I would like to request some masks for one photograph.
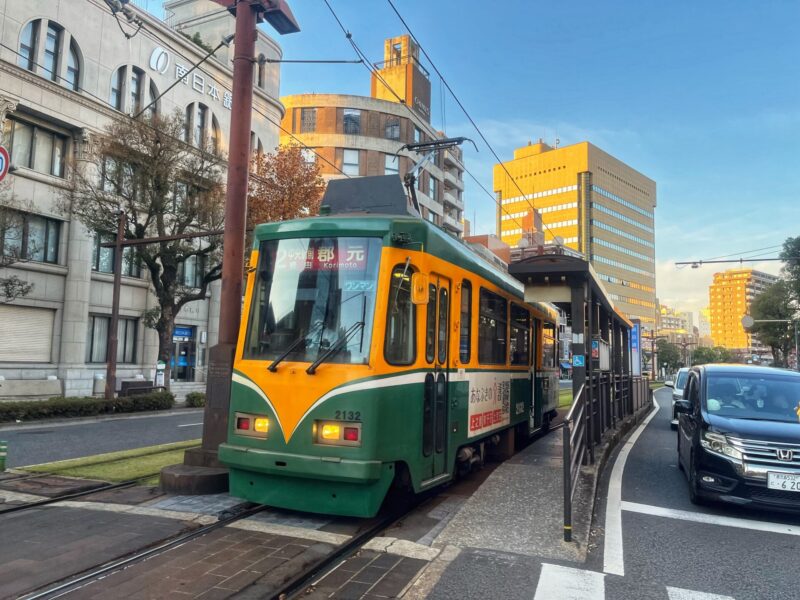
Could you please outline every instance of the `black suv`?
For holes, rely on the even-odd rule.
[[[678,434],[678,465],[687,475],[691,502],[700,503],[704,498],[744,505],[759,505],[775,509],[800,510],[800,373],[774,368],[719,364],[695,367],[690,370],[683,398],[676,402],[675,409],[679,415]]]

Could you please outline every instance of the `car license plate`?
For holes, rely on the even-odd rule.
[[[769,489],[788,491],[800,492],[800,474],[791,474],[772,472],[768,472],[767,485]]]

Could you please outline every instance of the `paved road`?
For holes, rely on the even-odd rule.
[[[544,586],[540,597],[556,600],[564,598],[631,600],[657,599],[664,600],[789,600],[800,598],[800,589],[797,576],[797,560],[800,555],[800,517],[714,505],[700,508],[689,502],[685,477],[677,468],[676,433],[669,428],[670,390],[662,389],[654,394],[661,407],[631,445],[626,443],[609,462],[598,496],[596,532],[597,542],[583,568],[566,571],[557,565],[542,565],[538,585]],[[581,592],[575,596],[555,594],[547,588],[565,577],[569,577]]]
[[[0,426],[0,439],[9,443],[7,467],[15,467],[153,445],[201,438],[203,415],[202,409],[183,409],[167,413],[148,415],[132,415],[88,420],[68,421],[38,425]]]

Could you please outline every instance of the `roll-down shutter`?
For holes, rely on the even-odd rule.
[[[51,358],[52,336],[55,311],[50,309],[5,305],[0,305],[0,362],[50,362]]]

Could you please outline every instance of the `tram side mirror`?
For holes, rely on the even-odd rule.
[[[412,274],[411,282],[412,286],[412,303],[416,305],[424,305],[428,303],[428,296],[429,278],[428,274],[417,272]]]

